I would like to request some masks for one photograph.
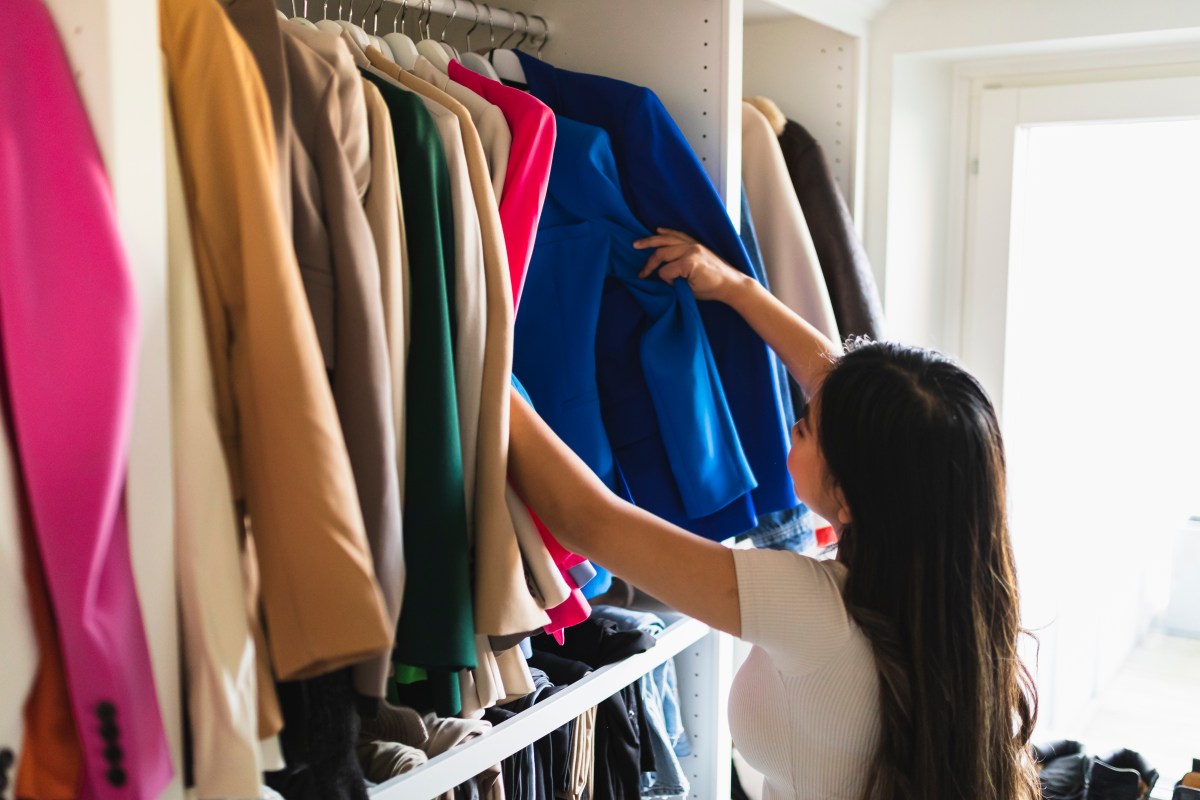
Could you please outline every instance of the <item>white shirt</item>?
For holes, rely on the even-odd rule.
[[[879,682],[869,641],[846,611],[841,594],[846,568],[835,561],[820,561],[788,551],[734,550],[744,640],[754,645],[749,657],[735,677],[729,704],[730,726],[735,744],[750,765],[765,775],[764,800],[858,800],[862,795],[877,749],[880,732]]]

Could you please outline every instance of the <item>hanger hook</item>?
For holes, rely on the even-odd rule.
[[[457,15],[458,0],[452,0],[453,4],[452,8],[452,12],[448,20],[444,26],[440,36],[439,41],[444,42],[447,31],[450,26],[453,22]]]
[[[466,53],[471,51],[470,39],[471,33],[475,31],[479,24],[480,14],[481,13],[479,5],[473,2],[472,3],[475,13],[472,27],[465,33],[466,41]]]
[[[543,30],[540,39],[538,40],[536,52],[536,57],[540,59],[542,58],[542,51],[548,40],[549,36],[549,31],[548,24],[545,18],[535,14],[532,18],[541,22]]]
[[[293,15],[292,13],[293,18],[297,16],[297,12],[296,7],[295,0],[291,0],[293,1],[291,3]]]
[[[524,16],[523,12],[518,11],[512,12],[513,16],[513,27],[511,31],[501,42],[499,46],[500,49],[506,49],[508,41],[519,33],[519,29],[517,23],[517,16]]]
[[[487,10],[488,15],[489,35],[489,49],[495,49],[495,31],[491,6],[485,3],[484,6]]]
[[[512,49],[519,50],[526,40],[528,36],[530,19],[524,12],[515,12],[522,17],[523,27],[520,39],[516,43]],[[515,22],[514,24],[514,34],[516,29]]]
[[[431,25],[433,12],[433,4],[432,0],[426,0],[426,6],[425,27],[423,35],[423,39],[431,39],[432,37]]]

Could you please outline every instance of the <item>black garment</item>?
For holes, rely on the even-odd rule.
[[[852,219],[819,143],[797,122],[788,121],[779,140],[788,171],[809,228],[829,293],[839,331],[843,337],[866,335],[876,340],[884,338],[884,318],[880,298],[866,253],[854,227]]]
[[[581,662],[594,669],[622,660],[632,655],[646,651],[654,646],[655,638],[649,634],[638,631],[620,631],[614,622],[594,617],[566,631],[564,644],[560,646],[550,635],[542,634],[532,637],[531,642],[534,650],[548,653]],[[555,683],[568,682],[558,680],[551,676]]]
[[[574,722],[569,722],[503,761],[501,768],[506,800],[554,800],[556,790],[565,788],[564,771],[569,768],[569,749]],[[535,687],[532,693],[500,707],[486,709],[484,718],[496,725],[554,695],[567,687],[554,685],[544,671],[531,666],[530,673]],[[460,797],[456,794],[456,800],[466,800]]]
[[[623,800],[640,797],[641,773],[656,771],[652,750],[641,743],[649,741],[649,722],[638,685],[633,683],[598,705],[595,732],[594,781],[593,800]],[[560,646],[550,637],[543,634],[532,638],[534,652],[529,664],[543,671],[556,683],[568,684],[577,680],[589,671],[645,651],[654,645],[654,636],[638,631],[620,631],[612,621],[593,618],[567,631],[564,645]]]
[[[537,741],[518,751],[502,762],[502,782],[507,800],[554,800],[555,792],[551,765],[553,754],[547,737]],[[491,707],[484,712],[484,718],[494,725],[498,725],[514,716],[515,712],[505,707]]]
[[[311,679],[277,683],[276,687],[284,720],[280,741],[288,767],[282,771],[266,773],[266,784],[289,800],[368,800],[364,777],[356,757],[356,751],[360,722],[356,708],[357,694],[352,688],[350,669],[344,669]]]

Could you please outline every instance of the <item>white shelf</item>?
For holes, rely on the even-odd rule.
[[[375,800],[429,800],[470,779],[486,769],[552,732],[705,637],[711,631],[706,625],[690,618],[684,618],[672,624],[658,636],[654,647],[617,663],[600,668],[557,694],[497,726],[485,735],[469,741],[435,758],[418,768],[372,789],[369,795]]]

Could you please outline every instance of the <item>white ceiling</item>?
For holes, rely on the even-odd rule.
[[[743,0],[744,20],[750,24],[793,17],[798,15],[857,36],[864,35],[870,20],[892,0]]]

